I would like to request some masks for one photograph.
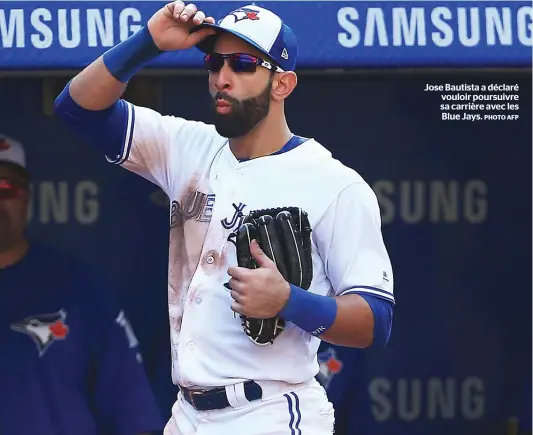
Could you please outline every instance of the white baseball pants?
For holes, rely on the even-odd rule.
[[[267,384],[258,382],[267,393],[262,399],[247,403],[220,410],[206,411],[196,411],[179,393],[176,401],[172,409],[172,415],[164,430],[164,435],[320,435],[332,435],[334,430],[334,411],[333,406],[327,398],[325,391],[321,385],[313,379],[311,383],[290,387],[286,384],[271,382]],[[244,402],[242,396],[239,402]]]

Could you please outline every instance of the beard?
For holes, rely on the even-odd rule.
[[[254,127],[268,115],[270,107],[270,94],[272,86],[272,80],[270,79],[265,89],[258,96],[240,100],[233,98],[222,92],[218,92],[213,99],[213,105],[215,113],[215,120],[214,124],[217,131],[220,135],[226,138],[237,138],[242,137],[249,133]],[[230,113],[222,115],[216,112],[216,105],[217,99],[223,99],[229,103],[231,107]]]

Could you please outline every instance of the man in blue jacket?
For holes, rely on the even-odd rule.
[[[13,140],[0,136],[0,350],[0,434],[19,435],[35,434],[44,435],[137,435],[162,430],[163,423],[150,387],[144,372],[134,333],[124,313],[119,307],[109,286],[99,276],[78,260],[49,246],[29,242],[24,235],[26,226],[30,194],[29,188],[30,176],[25,166],[24,152],[20,144]]]

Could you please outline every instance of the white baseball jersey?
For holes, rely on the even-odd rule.
[[[172,381],[187,387],[223,386],[247,380],[277,380],[292,383],[306,382],[318,373],[316,353],[321,341],[289,322],[285,329],[272,345],[259,346],[251,342],[243,331],[240,319],[230,308],[232,301],[230,293],[223,285],[229,278],[227,268],[236,264],[235,246],[227,238],[239,226],[240,215],[256,209],[284,206],[297,206],[307,211],[312,230],[314,276],[309,291],[322,295],[341,295],[351,293],[371,294],[394,302],[392,267],[382,238],[380,212],[376,195],[358,173],[340,163],[317,141],[310,139],[288,152],[239,162],[230,150],[228,140],[217,133],[214,126],[170,116],[164,116],[152,110],[128,104],[128,132],[121,154],[110,160],[158,185],[170,198],[170,232],[168,298],[172,354]]]

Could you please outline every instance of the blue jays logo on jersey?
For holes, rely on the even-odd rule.
[[[27,317],[23,320],[10,325],[12,330],[26,334],[35,342],[40,357],[42,356],[53,343],[59,340],[64,340],[68,334],[69,328],[65,322],[66,318],[66,313],[63,309],[55,313],[32,316]]]
[[[341,372],[343,364],[337,357],[336,352],[334,348],[329,347],[324,351],[317,354],[318,361],[319,365],[319,373],[316,377],[326,390],[335,376]]]
[[[236,10],[235,10],[228,15],[233,15],[235,19],[235,23],[246,19],[254,21],[261,19],[258,15],[259,13],[260,12],[249,8],[240,8]]]
[[[232,205],[235,211],[231,218],[226,218],[221,221],[222,226],[226,229],[230,229],[234,228],[239,227],[244,217],[243,211],[246,206],[246,204],[240,202],[238,205],[234,203]]]

